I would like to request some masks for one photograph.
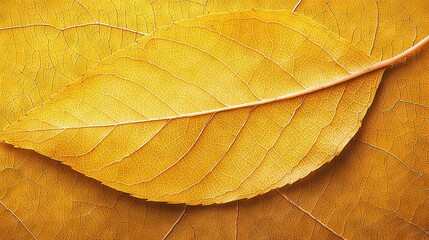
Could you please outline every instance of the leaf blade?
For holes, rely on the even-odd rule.
[[[371,72],[350,82],[337,84],[333,81],[340,76],[353,78],[352,72],[372,65],[372,59],[310,19],[291,13],[254,10],[241,13],[220,14],[181,22],[151,34],[137,43],[113,55],[85,74],[79,82],[71,85],[43,106],[32,111],[19,123],[11,125],[2,135],[5,140],[21,147],[29,148],[61,161],[79,171],[117,189],[151,200],[200,204],[224,202],[257,195],[299,179],[334,157],[357,131],[361,121],[374,96],[383,70]],[[205,93],[188,84],[184,87],[182,78],[204,89]],[[299,92],[303,88],[310,93],[305,95]],[[232,108],[221,108],[219,102]],[[234,159],[239,159],[241,166],[237,166]],[[324,84],[333,85],[323,90]],[[279,60],[266,61],[267,57]],[[295,93],[294,98],[284,98]],[[291,68],[292,75],[285,68]],[[354,96],[359,92],[359,100]],[[196,61],[199,65],[192,68]],[[275,47],[269,46],[270,41]]]

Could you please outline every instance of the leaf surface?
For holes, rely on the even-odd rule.
[[[427,183],[404,177],[398,179],[387,177],[406,172],[406,168],[401,167],[399,172],[392,167],[396,160],[376,161],[391,153],[414,166],[427,166],[426,162],[429,145],[421,123],[428,118],[422,108],[415,109],[417,105],[427,105],[427,79],[428,57],[420,54],[416,59],[408,62],[397,70],[397,66],[388,70],[383,78],[375,104],[363,122],[363,129],[372,139],[371,144],[386,151],[367,151],[363,148],[355,148],[353,140],[332,163],[324,166],[304,180],[294,183],[285,193],[288,200],[276,192],[271,192],[258,197],[229,204],[206,207],[188,207],[180,219],[183,209],[177,209],[171,205],[151,203],[121,194],[118,200],[114,201],[119,194],[51,160],[21,149],[8,148],[10,152],[0,151],[1,165],[0,177],[7,173],[16,172],[16,176],[24,175],[29,179],[24,182],[22,177],[9,178],[10,181],[0,181],[0,188],[10,190],[0,199],[11,212],[0,206],[2,211],[0,229],[1,238],[14,239],[33,238],[16,217],[22,221],[37,239],[50,239],[54,236],[86,239],[86,237],[107,239],[116,238],[135,238],[162,239],[165,235],[159,226],[165,221],[171,228],[167,238],[217,238],[221,236],[226,239],[295,238],[333,239],[337,236],[351,239],[356,238],[425,238],[429,229],[425,209],[429,209]],[[428,2],[419,0],[407,1],[309,1],[285,2],[286,10],[297,5],[296,11],[312,17],[343,37],[349,39],[361,49],[380,59],[386,59],[404,50],[428,34],[429,8]],[[31,2],[20,1],[4,9],[2,4],[0,19],[16,20],[15,26],[21,24],[18,15],[22,18],[27,12],[32,14],[31,21],[39,10],[32,13],[33,7],[40,7],[42,3],[50,7],[52,16],[66,16],[78,18],[83,14],[70,6],[65,9],[53,8],[46,3],[57,5],[60,1],[39,1],[37,6]],[[93,211],[87,211],[83,208],[72,208],[75,215],[75,221],[57,218],[53,221],[41,221],[27,216],[45,205],[56,208],[45,208],[44,216],[52,216],[66,211],[79,202],[89,203],[101,195],[113,201]],[[62,191],[56,192],[46,187],[54,197],[45,198],[46,194],[37,187],[46,182],[54,183]],[[36,38],[29,39],[18,34],[14,41],[38,43]],[[379,166],[371,170],[372,176],[365,181],[352,182],[359,176],[365,179],[371,166]],[[158,1],[156,9],[168,9],[167,2]],[[379,110],[392,108],[394,102],[403,98],[388,114]],[[21,10],[20,14],[7,12],[11,6]],[[15,118],[24,113],[17,104]],[[5,78],[14,78],[27,73],[23,71]],[[115,14],[111,14],[109,25],[114,25]],[[157,225],[148,224],[149,219],[157,219]],[[162,211],[172,211],[176,214],[169,217]],[[13,186],[23,186],[20,191],[13,191]],[[351,213],[339,211],[342,209],[355,209]],[[79,184],[75,176],[82,182],[94,182],[91,184]],[[12,163],[24,161],[25,167]],[[408,127],[396,132],[403,123]],[[0,110],[8,103],[0,101]],[[4,69],[16,67],[12,65],[3,65]],[[387,142],[376,141],[378,135]],[[12,61],[14,57],[6,57],[5,62]],[[98,50],[102,52],[102,46],[94,45]],[[379,199],[387,200],[380,206]],[[78,195],[85,192],[94,194],[82,194],[79,201]],[[23,96],[36,90],[23,92]],[[408,121],[407,113],[413,113]],[[411,100],[413,104],[402,103]],[[41,63],[49,58],[41,58]],[[82,45],[83,49],[91,45]],[[59,227],[62,233],[57,235]],[[189,9],[196,8],[197,3]],[[242,1],[234,1],[235,5]],[[177,12],[170,15],[178,16]]]
[[[31,0],[23,0],[18,2],[10,1],[4,2],[0,11],[0,27],[9,28],[23,28],[36,25],[41,26],[50,26],[58,29],[71,28],[88,25],[97,26],[106,26],[127,31],[134,31],[142,33],[152,32],[156,28],[164,26],[176,21],[193,18],[197,16],[215,13],[258,8],[269,9],[293,9],[295,2],[278,0],[270,0],[248,1],[200,0],[168,1],[164,0],[158,1],[122,0],[82,0],[78,1],[72,0],[58,0],[60,1],[48,0],[40,1],[36,3]]]
[[[31,109],[42,104],[51,95],[59,91],[78,77],[91,66],[120,49],[136,41],[142,34],[131,31],[120,30],[109,26],[101,26],[85,25],[64,29],[58,29],[52,26],[35,24],[27,27],[14,27],[0,28],[0,70],[0,82],[1,86],[0,93],[0,128],[3,128],[26,113]]]
[[[241,13],[218,14],[181,22],[159,30],[104,60],[80,79],[2,133],[2,139],[19,147],[31,149],[58,160],[85,174],[119,190],[150,200],[192,204],[210,204],[251,197],[296,181],[337,155],[358,129],[361,121],[373,98],[382,74],[381,69],[364,75],[355,73],[374,65],[372,59],[310,19],[288,12],[254,10]],[[336,81],[356,75],[356,79],[341,84]]]
[[[173,205],[149,202],[129,196],[102,185],[98,182],[81,174],[58,162],[30,151],[22,149],[18,151],[10,146],[0,145],[0,163],[2,167],[0,178],[2,185],[0,189],[0,218],[3,222],[0,226],[0,239],[51,239],[55,237],[61,239],[67,238],[80,239],[116,239],[120,238],[141,239],[186,239],[215,238],[231,239],[235,236],[246,238],[270,236],[275,237],[294,237],[296,228],[313,229],[314,232],[303,232],[302,237],[321,236],[330,239],[336,239],[335,235],[301,211],[293,206],[277,193],[272,192],[249,201],[201,207],[197,206]],[[288,218],[287,214],[292,214],[301,220],[295,223],[295,218]]]
[[[256,7],[270,9],[292,8],[293,3],[274,1],[243,2],[239,1],[230,2],[214,1],[179,1],[175,2],[167,1],[108,1],[104,0],[88,1],[63,0],[59,1],[46,0],[35,3],[29,0],[19,2],[9,1],[3,3],[0,12],[0,70],[1,99],[0,116],[0,128],[3,128],[46,100],[54,93],[60,91],[96,63],[120,49],[132,43],[138,38],[157,28],[176,21],[210,13],[249,9]]]
[[[429,236],[428,210],[429,206],[429,192],[427,188],[429,184],[428,152],[429,146],[429,93],[428,88],[418,86],[428,86],[429,48],[425,47],[420,54],[395,68],[386,70],[376,98],[370,110],[364,120],[362,128],[357,135],[344,150],[341,155],[329,164],[319,169],[318,174],[311,175],[301,181],[279,191],[292,202],[299,206],[320,222],[330,227],[333,231],[347,239],[351,238],[424,239]],[[390,229],[383,232],[379,229]]]
[[[23,150],[17,151],[11,147],[3,144],[0,148],[0,162],[1,166],[0,177],[0,218],[2,222],[0,229],[0,239],[49,239],[56,238],[63,239],[67,238],[118,239],[127,236],[135,238],[145,238],[153,239],[165,234],[183,213],[184,205],[171,205],[166,208],[163,204],[141,201],[104,186],[99,183],[80,174],[66,166],[30,151]]]

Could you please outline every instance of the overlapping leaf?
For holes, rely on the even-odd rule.
[[[199,204],[208,204],[255,196],[299,179],[336,156],[358,129],[361,121],[375,94],[382,72],[375,71],[343,84],[335,84],[338,80],[352,75],[373,65],[370,58],[310,19],[289,12],[252,10],[238,13],[212,15],[193,20],[181,22],[159,30],[104,60],[75,83],[10,127],[2,133],[2,139],[16,146],[31,149],[58,160],[85,174],[119,190],[150,200]]]

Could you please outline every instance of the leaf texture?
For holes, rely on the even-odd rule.
[[[366,149],[377,147],[386,151],[369,151],[354,146],[359,144],[352,141],[342,154],[303,181],[299,181],[282,191],[282,196],[274,191],[250,200],[209,207],[188,207],[180,219],[183,209],[176,210],[173,205],[161,204],[156,209],[156,204],[119,194],[70,170],[66,167],[27,151],[8,147],[9,151],[0,151],[1,160],[0,178],[14,171],[18,177],[1,180],[1,189],[9,189],[2,197],[0,238],[15,239],[31,239],[31,235],[17,219],[21,220],[37,239],[68,238],[132,238],[162,239],[165,235],[160,225],[165,222],[171,230],[166,238],[199,238],[250,239],[273,238],[333,239],[337,236],[349,239],[394,238],[425,238],[429,229],[426,219],[428,206],[425,178],[416,181],[411,177],[387,178],[391,176],[402,174],[408,170],[399,166],[400,172],[393,167],[396,160],[389,157],[390,152],[403,161],[427,174],[425,160],[429,147],[422,123],[427,118],[425,108],[414,108],[418,105],[427,106],[427,77],[428,61],[427,54],[421,54],[414,60],[388,70],[382,82],[375,103],[363,123],[365,136],[371,136],[371,147],[364,143]],[[299,1],[296,11],[305,14],[322,23],[331,30],[352,41],[358,47],[380,59],[389,58],[409,47],[427,34],[429,7],[428,2],[419,0],[407,1],[309,1]],[[68,16],[58,21],[66,22],[67,17],[82,16],[82,12],[76,11],[76,5],[66,5],[63,1],[15,2],[10,6],[4,7],[9,1],[1,3],[0,20],[9,19],[17,21],[14,25],[20,25],[24,15],[31,14],[31,21],[42,12],[44,6],[48,7],[52,16]],[[45,216],[54,216],[72,209],[75,217],[73,221],[50,217],[49,221],[27,217],[45,205],[54,206],[43,212]],[[91,212],[77,206],[77,202],[88,203],[101,196],[111,200],[104,208],[101,201],[96,200],[97,208]],[[44,46],[36,44],[37,38],[28,39],[23,35],[17,35],[16,42],[33,42],[33,47]],[[167,2],[158,1],[154,11],[170,7]],[[119,11],[129,13],[131,9],[124,9],[114,1],[97,5],[115,4]],[[113,9],[108,19],[113,20],[108,24],[115,25],[116,16]],[[18,71],[5,78],[15,78],[27,73]],[[53,197],[46,198],[46,193],[40,190],[39,185],[44,186]],[[15,118],[25,111],[18,106],[12,110],[17,112]],[[59,188],[58,192],[42,184],[51,183]],[[296,3],[284,2],[285,9],[291,9]],[[22,11],[18,14],[7,12],[13,7]],[[169,217],[162,211],[172,211],[176,214]],[[64,9],[50,7],[57,4],[68,7]],[[4,62],[13,61],[13,57],[4,57]],[[152,218],[157,220],[155,225],[148,223]],[[23,96],[32,93],[36,90],[23,92]],[[400,131],[395,131],[402,125],[407,126]],[[16,67],[5,64],[3,69]],[[135,18],[127,13],[127,20]],[[195,4],[188,9],[193,9],[200,5]],[[20,191],[14,190],[16,186],[21,186]],[[91,13],[97,15],[101,8]],[[99,52],[103,47],[95,45]],[[31,13],[35,6],[40,9]],[[6,103],[2,101],[0,111]],[[240,5],[241,0],[232,2]],[[179,16],[175,11],[171,16]],[[83,49],[91,45],[81,45]],[[41,58],[41,63],[49,58]],[[386,200],[381,205],[379,199]],[[352,210],[347,213],[340,210]],[[78,184],[84,182],[93,184]],[[162,15],[157,12],[154,16]]]
[[[9,1],[2,3],[2,7],[0,10],[0,27],[9,28],[22,28],[35,25],[50,26],[58,29],[71,28],[88,25],[97,26],[106,26],[127,31],[135,31],[141,33],[146,33],[151,32],[155,29],[172,23],[173,22],[208,14],[258,8],[267,9],[293,9],[295,2],[276,0],[242,1],[206,0],[162,1],[116,0],[82,0],[78,1],[72,0],[61,0],[57,1],[49,0],[41,1],[36,3],[31,0],[24,0],[20,1]]]
[[[426,239],[429,235],[428,211],[429,207],[428,197],[429,173],[428,163],[429,155],[429,107],[429,94],[428,87],[429,48],[425,47],[420,54],[395,68],[386,70],[376,98],[363,122],[363,126],[357,135],[344,150],[338,158],[317,170],[317,174],[311,175],[292,185],[279,190],[291,201],[339,235],[347,239],[381,239]],[[389,229],[389,231],[383,231],[379,229]]]
[[[90,67],[114,52],[132,43],[138,38],[157,28],[176,21],[210,13],[249,9],[256,7],[270,9],[292,8],[293,3],[274,1],[243,2],[239,1],[230,2],[212,1],[179,1],[175,2],[167,1],[107,1],[103,0],[91,1],[80,0],[42,1],[36,3],[26,0],[17,2],[13,1],[2,2],[0,13],[0,51],[2,55],[0,59],[0,80],[1,87],[0,128],[3,128],[49,98],[50,95],[59,91],[78,77]]]
[[[312,91],[373,65],[373,60],[310,19],[287,12],[268,12],[259,10],[241,13],[219,14],[182,22],[160,29],[131,46],[111,56],[85,74],[82,78],[16,124],[11,125],[2,135],[4,140],[17,146],[32,149],[58,160],[85,174],[101,181],[107,185],[139,197],[157,201],[180,202],[191,204],[208,204],[255,196],[299,179],[337,155],[358,129],[361,121],[374,96],[382,71],[370,73],[351,81],[318,91]]]
[[[143,35],[130,31],[125,31],[105,26],[82,26],[61,30],[51,26],[35,25],[30,27],[20,28],[0,28],[0,52],[2,56],[0,60],[1,93],[0,98],[2,105],[0,109],[0,129],[8,125],[31,109],[41,104],[52,94],[62,89],[73,80],[77,78],[92,65],[116,51],[134,42]]]
[[[1,166],[0,177],[0,218],[2,222],[0,229],[0,239],[7,239],[77,239],[81,238],[102,239],[116,239],[125,237],[154,239],[167,233],[171,227],[183,213],[185,205],[172,205],[167,208],[162,204],[140,201],[125,194],[118,192],[80,174],[66,166],[30,151],[17,151],[11,147],[3,144],[0,148],[0,162]]]
[[[149,202],[129,196],[102,185],[98,182],[81,174],[58,162],[30,151],[22,149],[18,151],[10,146],[1,145],[0,150],[0,163],[2,167],[0,179],[4,185],[0,188],[0,218],[3,224],[0,225],[0,239],[68,239],[116,239],[120,238],[141,239],[188,239],[205,238],[214,239],[218,238],[231,239],[235,236],[239,238],[280,237],[295,237],[294,228],[313,229],[314,232],[303,232],[301,236],[305,237],[318,236],[328,239],[337,239],[335,235],[289,203],[280,195],[274,192],[256,198],[252,201],[245,201],[226,204],[201,207],[197,206],[173,205]],[[299,218],[300,222],[295,222],[295,218],[288,218],[287,214],[293,214]]]

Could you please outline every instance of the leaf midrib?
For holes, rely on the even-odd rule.
[[[54,130],[77,129],[93,128],[98,127],[100,128],[105,127],[113,127],[122,125],[135,124],[157,121],[166,121],[175,119],[195,117],[210,114],[216,114],[222,112],[243,108],[267,104],[279,101],[298,97],[322,90],[354,79],[364,75],[390,66],[398,62],[402,59],[410,56],[427,44],[429,43],[429,36],[426,36],[425,38],[413,46],[399,54],[393,57],[376,63],[371,66],[356,72],[353,72],[349,75],[327,83],[314,86],[298,91],[273,98],[264,99],[256,101],[219,108],[196,112],[182,114],[158,118],[152,118],[140,120],[105,124],[101,124],[82,126],[61,127],[40,129],[22,130],[13,131],[15,132],[24,132],[45,131]]]

